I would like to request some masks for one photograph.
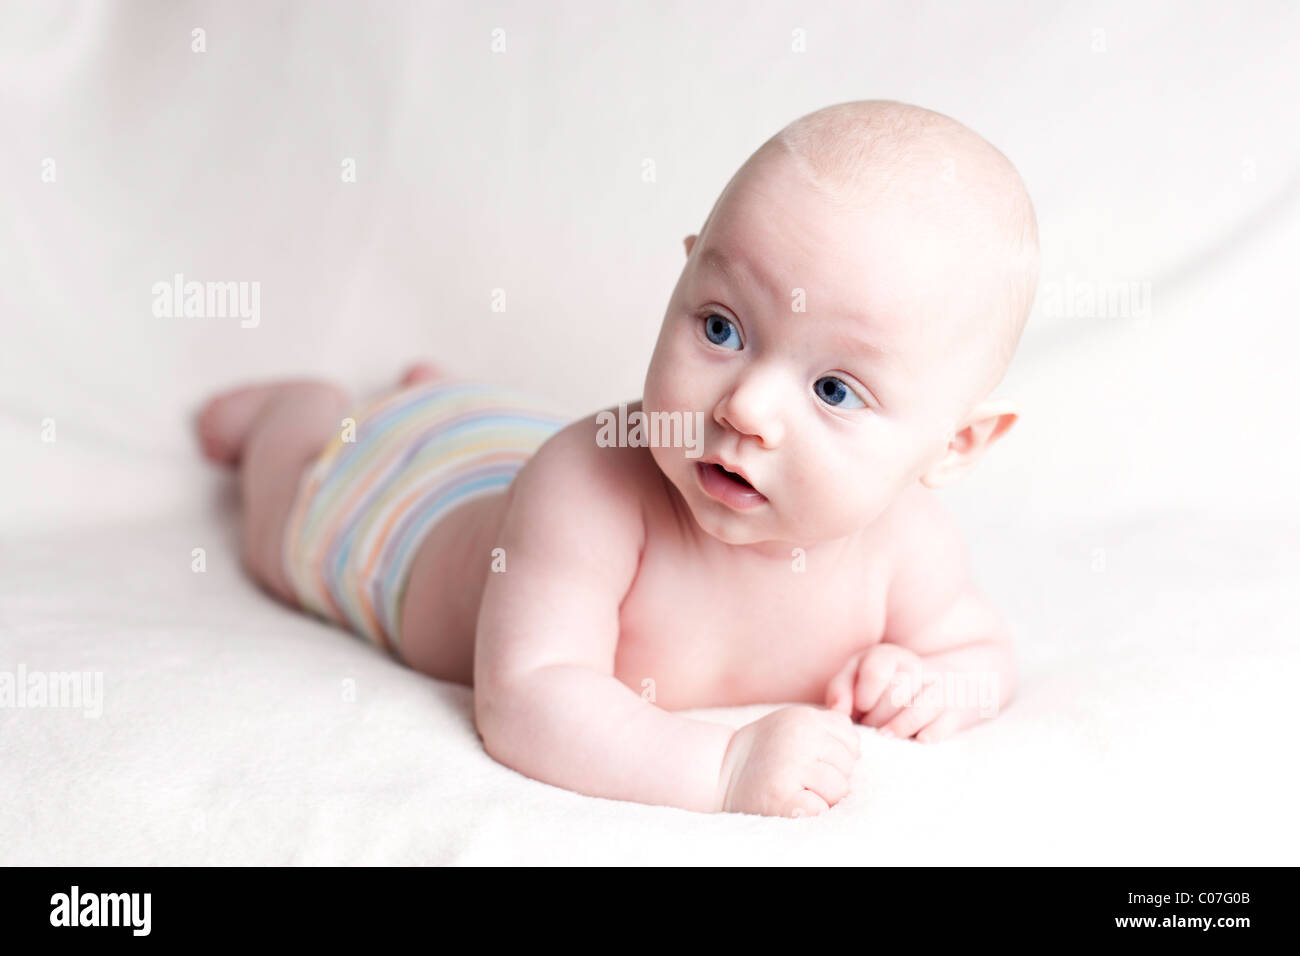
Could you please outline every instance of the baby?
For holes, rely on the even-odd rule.
[[[198,420],[207,457],[240,469],[243,560],[251,574],[280,599],[349,627],[427,675],[475,686],[475,720],[488,754],[528,776],[586,794],[697,810],[804,816],[825,811],[849,793],[861,722],[882,735],[934,743],[997,712],[1013,692],[1014,662],[1006,624],[969,579],[961,536],[932,491],[964,474],[1017,420],[1015,406],[993,397],[1021,335],[1037,283],[1037,229],[1032,205],[1017,171],[996,148],[949,117],[892,101],[859,101],[832,106],[799,119],[763,144],[726,185],[699,234],[685,238],[686,262],[668,305],[640,401],[567,424],[521,394],[415,366],[398,389],[358,411],[338,386],[295,381],[240,389],[212,398]],[[762,703],[790,704],[738,729],[677,714],[681,709]]]

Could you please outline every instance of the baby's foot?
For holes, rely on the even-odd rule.
[[[444,377],[446,373],[439,367],[427,362],[417,362],[409,367],[401,378],[401,385],[405,387],[414,385]]]
[[[209,399],[197,417],[196,430],[204,454],[211,462],[232,466],[237,465],[243,448],[264,406],[280,386],[276,385],[255,385],[230,390]]]
[[[240,387],[218,394],[207,402],[197,417],[196,428],[200,444],[206,457],[215,463],[231,466],[239,466],[244,448],[256,425],[273,401],[300,393],[318,392],[322,387],[321,383],[310,381],[290,381]]]
[[[243,449],[255,425],[271,400],[296,390],[318,388],[318,383],[302,382],[280,382],[238,388],[218,394],[207,402],[197,418],[196,427],[201,447],[206,457],[215,463],[231,466],[239,465]],[[427,362],[417,362],[409,367],[401,377],[401,386],[406,387],[445,377],[446,373],[439,367]]]

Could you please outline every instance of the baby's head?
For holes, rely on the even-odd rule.
[[[915,482],[938,488],[968,469],[1017,419],[1013,405],[990,398],[1011,360],[1033,300],[1037,281],[1037,229],[1032,205],[1017,171],[999,151],[960,123],[934,112],[894,102],[864,101],[835,105],[801,118],[762,145],[730,180],[698,235],[686,239],[687,261],[669,303],[642,394],[645,412],[702,411],[705,423],[702,458],[690,459],[679,449],[654,447],[654,459],[708,533],[731,544],[779,541],[806,543],[840,538],[868,526]],[[700,462],[720,462],[745,474],[756,492]]]

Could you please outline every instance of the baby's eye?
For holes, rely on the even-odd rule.
[[[839,378],[832,376],[826,376],[819,379],[814,385],[814,392],[827,404],[837,408],[866,408],[865,402]]]
[[[740,338],[735,326],[730,320],[719,314],[711,313],[705,319],[705,334],[712,343],[730,349],[739,350],[741,346]]]

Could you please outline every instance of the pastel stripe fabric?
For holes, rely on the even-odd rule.
[[[471,499],[506,489],[527,459],[568,420],[547,411],[522,393],[487,383],[443,379],[406,388],[372,403],[355,415],[355,435],[343,429],[304,475],[286,526],[283,556],[288,576],[304,609],[348,628],[399,657],[401,608],[409,573],[421,541],[446,513]]]

